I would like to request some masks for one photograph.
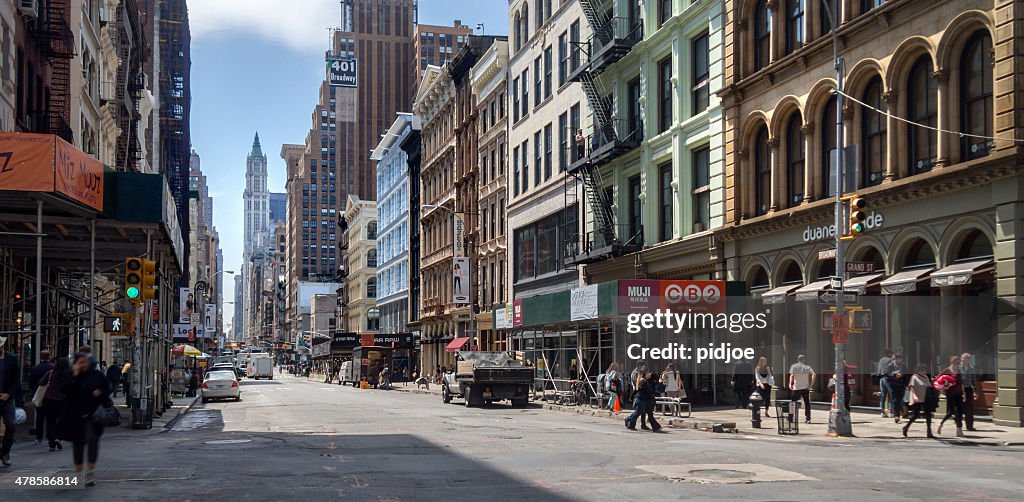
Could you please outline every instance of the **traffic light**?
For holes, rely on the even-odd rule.
[[[135,302],[140,301],[142,280],[143,259],[138,257],[128,257],[125,262],[125,297],[131,301]]]
[[[151,300],[155,298],[157,289],[156,264],[155,260],[142,259],[141,280],[141,298],[144,300]]]
[[[859,196],[853,195],[844,198],[847,202],[849,221],[848,231],[844,239],[852,239],[862,233],[866,230],[866,223],[867,215],[864,209],[867,204],[865,199]]]

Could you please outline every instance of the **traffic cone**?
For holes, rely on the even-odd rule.
[[[831,409],[834,410],[835,410],[837,406],[836,395],[835,393],[832,394],[831,403]]]
[[[613,407],[613,411],[616,412],[621,412],[621,407],[620,402],[618,396],[616,396],[615,399]]]

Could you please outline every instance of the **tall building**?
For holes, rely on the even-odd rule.
[[[418,125],[413,115],[408,113],[399,113],[395,120],[371,155],[371,159],[377,160],[377,221],[378,227],[377,250],[377,293],[376,302],[380,317],[380,332],[385,333],[406,333],[409,317],[409,227],[410,223],[409,196],[410,181],[408,167],[408,155],[400,146]]]
[[[506,96],[509,54],[508,40],[496,40],[479,58],[470,75],[475,104],[478,126],[470,132],[477,135],[477,157],[478,173],[475,193],[479,215],[476,231],[475,274],[478,287],[476,297],[480,312],[477,317],[479,344],[482,350],[508,350],[502,332],[495,330],[491,318],[491,310],[508,302],[507,281],[507,229],[505,212],[507,197],[507,101]]]
[[[246,184],[243,192],[244,214],[244,247],[243,256],[247,259],[260,244],[261,236],[266,233],[269,227],[270,215],[270,194],[267,182],[267,156],[263,153],[260,143],[258,133],[256,133],[251,150],[246,159]]]
[[[376,306],[377,290],[377,240],[378,232],[376,204],[373,200],[361,200],[353,196],[349,196],[344,215],[345,226],[342,239],[345,259],[343,297],[342,304],[344,316],[343,330],[358,332],[378,332],[380,328],[380,309]]]
[[[269,217],[270,225],[273,229],[276,223],[284,223],[287,219],[287,193],[280,193],[270,192],[268,201],[269,207]]]
[[[353,88],[331,84],[327,78],[321,83],[317,103],[313,110],[311,128],[307,134],[302,155],[288,179],[289,311],[298,312],[309,300],[297,296],[310,289],[302,283],[329,283],[337,280],[342,257],[338,249],[339,227],[346,199],[351,195],[363,200],[373,200],[376,194],[375,166],[367,154],[378,144],[380,131],[389,127],[398,111],[409,109],[408,82],[413,79],[413,66],[404,62],[412,61],[412,34],[415,12],[413,0],[381,0],[373,3],[342,0],[341,5],[341,28],[333,33],[332,45],[325,55],[328,61],[355,59],[358,64]],[[292,325],[292,334],[297,335],[297,325]]]
[[[415,87],[411,90],[414,94],[428,66],[435,66],[442,67],[457,54],[473,32],[472,28],[462,24],[460,20],[455,19],[452,26],[428,25],[418,24],[414,27],[412,40],[415,71]]]
[[[773,315],[763,342],[770,360],[792,362],[799,353],[831,370],[833,343],[819,332],[815,300],[818,291],[830,289],[830,276],[845,277],[844,289],[859,291],[859,304],[872,311],[872,329],[850,337],[844,352],[849,364],[864,368],[876,361],[885,346],[904,354],[908,366],[925,365],[933,374],[946,365],[950,355],[971,352],[978,399],[969,402],[977,414],[991,415],[997,425],[1024,425],[1024,383],[1020,358],[1023,335],[1015,305],[1024,291],[1019,247],[1024,194],[1019,165],[1023,146],[1003,138],[1022,138],[1019,78],[1022,63],[1020,37],[1020,2],[970,0],[957,2],[844,2],[836,24],[843,64],[843,92],[851,98],[838,101],[830,22],[816,2],[808,2],[806,11],[783,14],[780,2],[725,2],[725,77],[722,95],[725,119],[725,229],[717,236],[728,279],[740,281]],[[844,245],[846,259],[867,264],[859,275],[836,269],[833,232],[847,232],[847,224],[834,228],[834,198],[836,191],[837,112],[842,118],[844,143],[857,151],[845,167],[844,193],[855,193],[866,201],[867,230]],[[875,405],[877,386],[863,370],[852,390],[852,404]],[[829,389],[816,382],[811,399],[828,399]]]

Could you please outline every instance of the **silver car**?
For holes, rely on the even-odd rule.
[[[201,387],[201,398],[203,403],[207,403],[210,399],[233,399],[236,401],[240,401],[240,393],[239,384],[233,371],[212,371],[207,373],[204,381]]]

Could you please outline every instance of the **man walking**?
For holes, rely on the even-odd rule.
[[[880,400],[879,404],[882,418],[888,418],[888,397],[890,393],[890,386],[886,374],[887,369],[893,357],[893,351],[889,348],[883,348],[883,355],[879,360],[877,364],[876,373],[879,379],[880,395]]]
[[[814,371],[806,362],[806,357],[802,354],[798,356],[798,362],[792,365],[789,371],[789,384],[791,392],[791,400],[796,401],[803,400],[805,409],[805,423],[811,423],[811,412],[809,394],[810,390],[813,386],[816,375]]]
[[[41,381],[54,367],[51,361],[50,353],[46,350],[40,351],[40,363],[31,369],[29,375],[29,395],[34,397]],[[33,430],[36,436],[35,444],[40,444],[44,435],[46,410],[42,406],[35,408],[35,426]]]
[[[4,432],[0,446],[0,462],[4,466],[10,466],[10,452],[15,438],[15,409],[23,406],[23,399],[18,360],[15,354],[4,351],[7,337],[0,335],[0,417],[4,426]]]
[[[111,398],[116,398],[118,388],[121,378],[121,367],[116,360],[106,369],[106,376],[112,391]]]

